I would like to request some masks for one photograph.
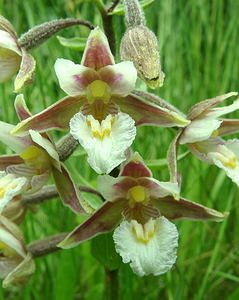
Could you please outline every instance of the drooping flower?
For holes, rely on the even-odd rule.
[[[35,271],[35,265],[31,255],[27,250],[23,242],[23,237],[18,227],[3,216],[0,216],[0,278],[3,279],[3,287],[16,286],[16,284],[20,284],[25,282]]]
[[[125,152],[133,142],[136,132],[135,125],[161,125],[166,127],[179,126],[183,127],[190,122],[186,120],[184,115],[146,100],[139,96],[132,94],[137,77],[137,72],[132,62],[126,61],[115,64],[113,56],[110,50],[107,38],[99,28],[95,28],[90,34],[82,60],[81,65],[77,64],[65,59],[58,59],[55,64],[56,73],[61,87],[69,96],[61,100],[44,111],[18,124],[12,133],[16,135],[23,135],[27,130],[32,129],[38,131],[44,131],[50,129],[64,129],[69,128],[69,121],[72,136],[78,140],[88,153],[89,157],[88,161],[94,170],[99,173],[108,173],[117,165],[126,159]]]
[[[12,176],[24,177],[28,180],[27,185],[27,191],[25,192],[31,193],[35,192],[41,188],[48,180],[50,175],[52,174],[59,193],[62,199],[64,204],[68,206],[73,210],[77,212],[84,212],[84,210],[80,202],[79,203],[80,196],[76,187],[71,178],[71,177],[63,163],[59,161],[59,156],[56,150],[54,143],[46,133],[41,134],[32,130],[29,131],[28,135],[21,137],[15,137],[10,134],[10,132],[14,127],[13,125],[0,121],[0,140],[17,154],[15,155],[4,155],[0,157],[0,170],[4,170]],[[16,97],[15,104],[16,112],[21,120],[27,117],[29,117],[30,113],[26,106],[23,95],[19,95]]]
[[[235,100],[232,105],[221,107],[214,107],[216,106],[225,100],[233,96],[237,95],[237,93],[234,92],[223,95],[207,100],[202,101],[193,106],[190,110],[187,116],[191,123],[186,126],[182,133],[180,137],[180,144],[190,144],[198,142],[207,140],[211,137],[214,137],[218,135],[218,130],[223,121],[220,117],[224,115],[232,112],[239,109],[239,99]]]
[[[25,187],[27,183],[27,179],[24,177],[17,177],[16,175],[12,174],[6,174],[6,172],[1,172],[0,170],[0,215],[4,209],[14,197],[21,194],[25,188]]]
[[[196,155],[200,159],[210,164],[214,164],[225,171],[228,177],[239,186],[239,142],[237,139],[225,141],[219,136],[237,132],[239,127],[237,120],[227,120],[219,118],[225,114],[231,113],[239,108],[239,98],[230,105],[223,107],[214,107],[223,101],[232,96],[238,95],[233,92],[215,98],[199,102],[191,108],[188,114],[188,118],[192,122],[178,134],[174,142],[175,146],[178,144],[186,144],[191,152]]]
[[[167,272],[176,261],[176,252],[178,241],[178,233],[176,227],[168,220],[183,219],[222,221],[225,215],[219,212],[179,197],[179,188],[177,183],[165,182],[160,182],[153,178],[151,172],[146,166],[139,155],[136,153],[123,165],[119,177],[115,178],[108,175],[99,176],[98,183],[99,189],[106,201],[95,213],[72,232],[66,238],[59,246],[63,248],[70,248],[75,246],[82,242],[102,233],[111,231],[115,229],[113,236],[116,246],[116,250],[122,257],[125,263],[131,262],[131,266],[134,272],[140,276],[151,274],[158,275]],[[121,223],[119,227],[116,226]]]
[[[35,70],[35,60],[31,55],[27,53],[25,49],[20,47],[18,40],[17,34],[15,30],[9,21],[2,16],[0,16],[0,83],[1,83],[9,79],[19,70],[18,74],[15,80],[14,87],[15,91],[19,90],[28,82],[32,80],[33,74]]]

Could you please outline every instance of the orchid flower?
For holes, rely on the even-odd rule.
[[[16,285],[24,282],[34,273],[35,269],[35,265],[31,255],[27,250],[23,242],[23,237],[18,227],[3,216],[0,216],[0,278],[3,279],[3,287],[15,286]]]
[[[200,159],[210,164],[214,164],[225,171],[228,177],[239,186],[239,140],[234,139],[232,140],[225,141],[219,136],[222,135],[229,134],[238,131],[238,122],[234,121],[227,122],[226,120],[218,119],[223,115],[239,109],[239,98],[230,105],[223,107],[214,107],[228,98],[238,94],[233,92],[215,98],[199,102],[188,112],[188,118],[192,121],[188,126],[183,129],[181,134],[178,137],[179,144],[186,144],[192,153],[196,155]]]
[[[5,172],[1,172],[0,170],[0,215],[4,209],[9,203],[12,200],[17,196],[21,194],[24,190],[27,182],[27,179],[24,177],[17,177],[16,175],[12,174],[8,174]]]
[[[15,137],[10,134],[10,132],[14,126],[0,121],[0,140],[17,154],[15,155],[10,155],[0,156],[0,170],[4,170],[8,173],[13,174],[16,176],[27,178],[28,182],[27,187],[27,193],[33,193],[40,189],[47,181],[52,173],[58,190],[58,191],[65,205],[69,206],[74,212],[85,212],[79,201],[80,196],[79,195],[77,189],[64,165],[60,162],[58,153],[53,142],[47,134],[41,134],[32,130],[29,130],[29,134],[23,137]],[[15,102],[16,111],[20,119],[23,119],[30,116],[30,112],[27,109],[23,95],[17,95]]]
[[[31,55],[27,53],[25,49],[20,47],[18,40],[17,34],[15,30],[9,21],[2,16],[0,16],[0,83],[5,81],[9,79],[19,70],[18,74],[15,80],[14,87],[15,91],[19,90],[28,82],[32,80],[33,75],[35,68],[35,61]]]
[[[135,153],[123,165],[119,177],[115,178],[108,175],[99,176],[98,183],[99,189],[106,201],[94,214],[79,226],[60,243],[58,247],[67,248],[71,248],[99,234],[111,231],[115,229],[113,236],[117,252],[121,255],[124,263],[129,263],[135,273],[141,276],[151,274],[158,275],[167,272],[176,261],[176,251],[178,243],[178,233],[175,225],[168,220],[182,219],[222,221],[225,215],[212,209],[203,206],[179,197],[179,187],[177,183],[167,182],[161,182],[153,178],[151,172],[144,163],[139,155]]]
[[[126,159],[126,151],[130,146],[135,138],[136,132],[135,125],[159,125],[167,127],[178,126],[182,127],[187,125],[189,122],[183,114],[155,104],[131,93],[133,91],[137,77],[137,72],[132,62],[126,61],[115,64],[113,56],[110,50],[107,38],[99,28],[95,28],[89,36],[82,60],[80,65],[65,59],[57,59],[55,66],[55,70],[61,87],[69,96],[61,100],[44,111],[18,124],[12,132],[15,135],[23,135],[27,130],[32,129],[38,131],[45,131],[49,129],[68,129],[70,123],[70,131],[74,138],[78,140],[88,154],[88,161],[92,168],[98,173],[108,173],[119,164]]]

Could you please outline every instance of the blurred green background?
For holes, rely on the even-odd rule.
[[[177,222],[180,237],[177,263],[171,271],[160,277],[151,276],[140,278],[134,275],[128,265],[122,265],[120,269],[120,300],[141,299],[149,300],[158,299],[181,300],[222,299],[235,300],[239,299],[239,209],[238,188],[220,171],[216,167],[206,165],[189,155],[179,162],[179,169],[182,174],[182,196],[222,211],[230,211],[230,216],[222,223],[202,223],[186,221]],[[190,106],[198,101],[231,91],[238,91],[239,55],[239,20],[238,16],[239,0],[155,0],[145,11],[148,25],[157,35],[160,42],[162,65],[166,75],[164,87],[154,91],[186,113]],[[106,299],[104,292],[104,269],[92,255],[90,242],[86,242],[74,249],[62,251],[37,260],[37,271],[26,286],[7,290],[0,289],[0,299],[19,300],[39,300]],[[8,0],[0,0],[0,13],[10,20],[19,34],[40,23],[57,18],[76,17],[89,20],[95,25],[101,25],[101,18],[92,1],[68,0],[40,0],[36,1]],[[25,88],[24,93],[30,109],[35,113],[64,96],[64,92],[60,90],[53,66],[56,59],[60,56],[80,63],[82,52],[66,48],[60,45],[56,37],[54,37],[31,53],[37,61],[37,71],[34,84]],[[58,198],[43,204],[36,210],[28,212],[22,228],[27,242],[59,232],[72,230],[82,220],[63,206]],[[174,135],[173,131],[169,129],[148,127],[138,129],[138,134],[133,146],[147,160],[165,158],[168,146]],[[87,167],[86,156],[81,155],[81,147],[67,163],[77,183],[95,185],[96,174]],[[17,119],[13,108],[14,94],[12,90],[13,81],[0,86],[0,120],[16,123]],[[59,35],[66,37],[87,37],[89,29],[77,26],[63,31]],[[125,28],[123,16],[114,16],[114,25],[118,47]],[[161,180],[168,180],[167,167],[153,166],[154,176]],[[0,145],[1,154],[10,152]],[[55,140],[59,137],[60,133],[54,133]]]

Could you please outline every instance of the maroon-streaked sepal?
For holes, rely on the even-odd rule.
[[[60,196],[64,205],[70,208],[73,212],[78,213],[86,213],[85,207],[81,204],[81,197],[76,186],[73,181],[69,173],[63,163],[61,163],[61,171],[55,168],[54,167],[52,171],[56,186]]]
[[[223,119],[223,120],[220,126],[217,131],[219,136],[223,136],[238,133],[239,131],[239,119]]]
[[[179,200],[175,200],[172,196],[167,196],[169,197],[154,199],[150,201],[154,206],[158,208],[160,214],[170,220],[181,219],[185,219],[205,221],[214,221],[218,222],[222,221],[227,217],[228,213],[222,213],[213,209],[207,207],[191,201],[181,198]]]
[[[23,164],[24,162],[20,156],[16,155],[4,155],[0,156],[0,171],[2,171],[6,169],[8,167],[12,165],[14,165]]]
[[[42,132],[53,129],[64,130],[69,128],[69,122],[73,115],[79,112],[80,108],[84,101],[84,99],[79,97],[65,97],[41,112],[20,122],[11,132],[11,134],[19,136],[23,136],[28,134],[28,130],[32,129],[39,132]]]
[[[165,127],[184,127],[188,125],[190,121],[186,119],[184,115],[176,112],[165,107],[162,107],[139,96],[132,93],[126,97],[122,98],[114,98],[114,102],[118,104],[122,112],[129,114],[135,121],[137,126],[148,125],[160,126]]]
[[[92,238],[97,235],[108,232],[112,231],[118,224],[122,218],[122,212],[126,203],[125,199],[120,199],[113,202],[106,202],[91,216],[66,237],[58,246],[61,248],[66,249],[74,247],[84,241]]]
[[[32,116],[32,115],[27,106],[24,98],[23,94],[20,94],[16,96],[14,104],[16,113],[17,113],[18,117],[20,121],[24,120]]]
[[[97,70],[105,66],[114,64],[114,59],[110,49],[109,44],[107,38],[100,28],[98,27],[97,27],[93,30],[92,30],[88,38],[84,53],[82,59],[81,64],[87,67]]]
[[[192,120],[198,117],[202,114],[206,113],[206,112],[219,104],[225,100],[233,96],[237,96],[237,92],[232,92],[230,93],[229,93],[222,95],[209,99],[201,101],[192,106],[188,113],[187,118],[190,120]]]

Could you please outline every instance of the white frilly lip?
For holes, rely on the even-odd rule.
[[[226,141],[224,145],[219,145],[213,149],[208,153],[207,152],[207,157],[212,160],[213,163],[218,167],[224,170],[229,178],[239,187],[239,140],[235,139],[230,140]],[[223,157],[227,160],[233,160],[233,167],[230,167],[230,164],[226,165],[228,164],[223,163]]]
[[[16,196],[22,193],[24,190],[26,186],[27,182],[27,178],[23,177],[18,177],[13,174],[7,174],[4,172],[0,172],[0,190],[1,192],[1,189],[4,189],[2,197],[0,192],[0,195],[0,215],[6,205]]]
[[[88,155],[88,162],[93,169],[99,174],[108,174],[116,167],[126,159],[126,151],[131,145],[136,135],[136,129],[134,120],[128,115],[121,112],[114,116],[109,115],[100,123],[91,116],[85,116],[81,113],[77,113],[70,121],[70,132],[75,139],[78,140],[81,145],[86,151]],[[89,119],[96,129],[102,130],[111,123],[110,134],[101,138],[94,136],[92,127],[89,126]]]
[[[154,221],[155,233],[147,243],[138,240],[135,233],[132,229],[132,222],[137,226],[143,226],[135,221],[127,222],[129,221],[123,221],[113,234],[116,250],[122,258],[124,263],[129,263],[134,273],[141,276],[152,274],[156,276],[165,273],[171,269],[175,262],[177,257],[176,253],[178,245],[178,232],[176,226],[164,217],[159,217],[158,219],[148,221],[150,222]]]

